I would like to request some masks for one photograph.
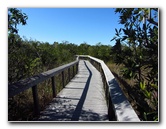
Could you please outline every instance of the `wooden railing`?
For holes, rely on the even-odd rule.
[[[35,76],[20,81],[16,83],[8,85],[8,98],[11,98],[16,95],[30,88],[32,88],[33,97],[34,105],[34,111],[37,116],[40,113],[37,88],[38,84],[41,83],[46,80],[51,78],[52,86],[52,93],[54,98],[56,96],[56,92],[55,75],[62,73],[62,83],[63,87],[65,87],[64,80],[64,70],[68,70],[68,78],[71,79],[71,74],[70,70],[72,67],[72,78],[77,73],[78,69],[78,63],[80,58],[88,59],[100,72],[101,73],[104,86],[105,92],[108,108],[108,115],[110,120],[125,121],[136,121],[134,122],[140,121],[137,115],[129,102],[123,93],[121,89],[115,79],[115,78],[109,69],[103,61],[99,59],[86,55],[77,55],[77,57],[76,61],[70,63],[53,69]],[[76,67],[76,71],[74,74],[74,67]]]
[[[68,79],[72,79],[70,78],[74,77],[78,70],[78,59],[77,57],[76,61],[70,63],[53,69],[42,73],[38,75],[33,76],[29,78],[19,81],[15,83],[11,84],[8,85],[8,98],[12,98],[13,96],[17,95],[22,92],[30,88],[32,88],[33,99],[34,103],[34,113],[37,115],[39,115],[40,112],[38,96],[38,84],[41,83],[46,80],[51,78],[52,86],[52,91],[53,97],[56,97],[56,90],[55,75],[62,73],[62,82],[63,88],[65,87],[64,72],[64,71],[68,69]],[[70,69],[72,68],[72,72],[69,71],[71,71]],[[76,72],[73,71],[75,71],[74,68],[76,69]],[[72,76],[71,74],[72,73]]]
[[[81,58],[85,59],[89,59],[91,63],[92,64],[98,69],[102,76],[103,83],[105,91],[106,101],[107,99],[108,112],[109,120],[114,121],[116,121],[114,120],[122,122],[125,121],[132,121],[136,122],[140,121],[136,113],[127,99],[123,93],[123,92],[117,82],[115,78],[107,66],[102,60],[86,55],[78,55],[79,58],[81,59]]]

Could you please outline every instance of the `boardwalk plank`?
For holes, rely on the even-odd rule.
[[[107,114],[108,110],[107,107],[104,93],[103,86],[100,73],[91,65],[89,61],[80,60],[79,65],[79,69],[78,73],[75,77],[75,78],[71,80],[61,92],[53,100],[47,107],[44,111],[42,111],[40,116],[39,121],[108,121],[108,117]]]

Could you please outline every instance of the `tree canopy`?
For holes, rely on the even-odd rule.
[[[28,16],[26,14],[21,12],[21,10],[19,10],[16,8],[9,8],[8,11],[8,32],[11,33],[16,33],[17,35],[18,31],[17,26],[19,24],[26,25],[27,24],[26,20],[27,22]]]
[[[114,62],[118,64],[123,64],[124,68],[122,69],[123,77],[130,79],[133,78],[137,80],[137,84],[144,95],[149,106],[149,110],[144,114],[154,114],[152,119],[152,115],[146,115],[146,119],[155,120],[159,119],[158,118],[158,96],[156,95],[158,92],[158,9],[154,8],[116,8],[115,13],[120,13],[119,22],[120,24],[124,25],[124,27],[119,29],[120,30],[115,29],[115,35],[111,41],[115,40],[116,44],[112,47],[112,53]]]

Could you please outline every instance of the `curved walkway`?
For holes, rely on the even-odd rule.
[[[89,61],[84,60],[80,60],[79,63],[79,69],[78,73],[66,86],[57,96],[58,97],[54,98],[52,102],[47,106],[45,110],[41,112],[41,114],[39,118],[39,121],[108,121],[108,117],[107,115],[108,109],[106,103],[103,85],[100,73],[97,70]]]

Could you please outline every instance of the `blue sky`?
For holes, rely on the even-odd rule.
[[[80,44],[84,42],[85,42],[91,45],[94,45],[100,42],[103,44],[110,45],[114,45],[114,42],[110,42],[110,40],[114,37],[115,33],[115,28],[120,28],[120,25],[118,23],[119,17],[117,13],[116,15],[113,8],[18,8],[22,10],[23,11],[22,12],[27,14],[28,16],[27,25],[24,26],[20,25],[18,27],[19,31],[19,35],[22,37],[24,36],[28,39],[38,40],[39,41],[44,42],[48,42],[51,44],[56,41],[60,43],[64,41],[68,41],[71,43]]]

